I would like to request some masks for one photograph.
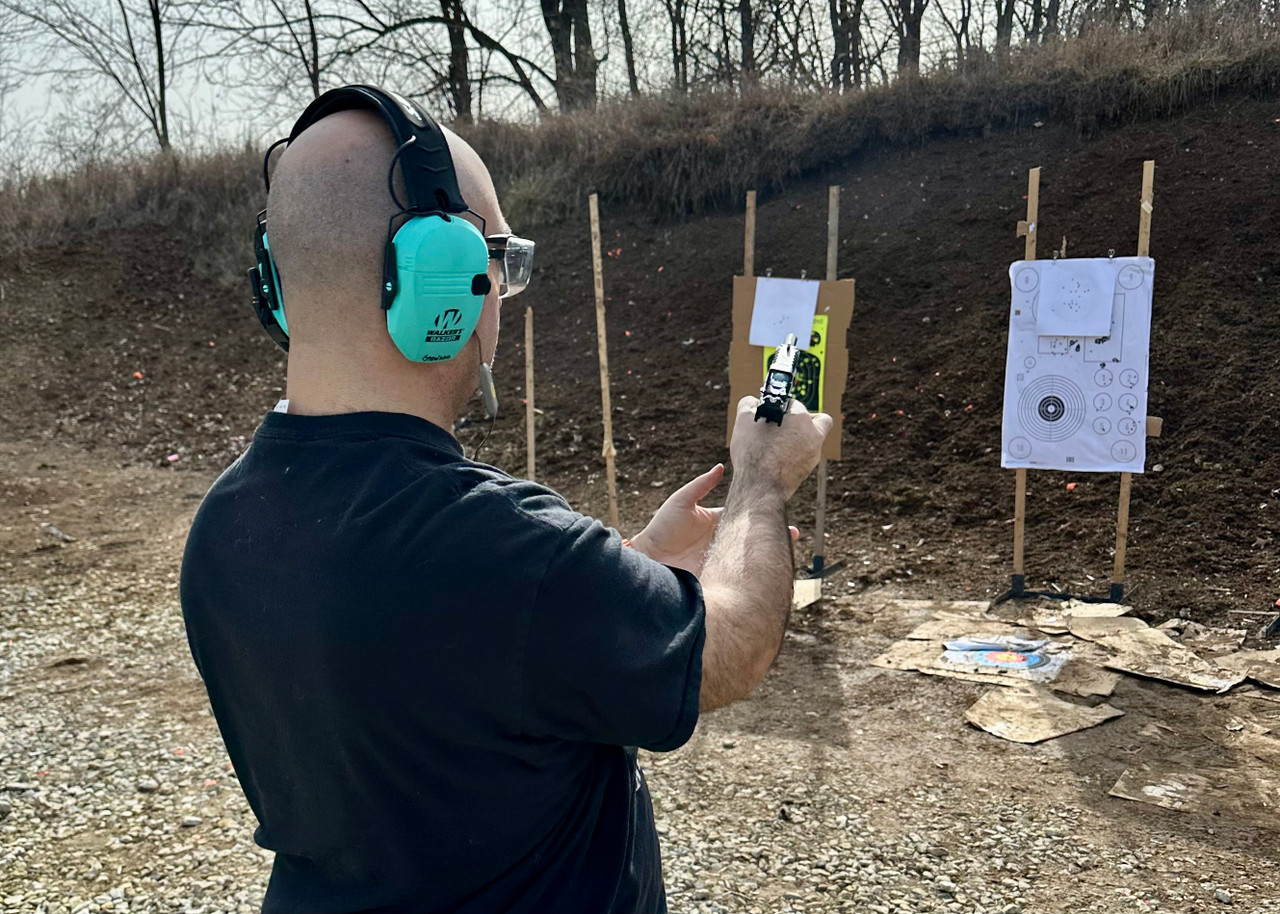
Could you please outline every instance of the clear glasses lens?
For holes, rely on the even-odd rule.
[[[504,255],[501,262],[499,286],[499,297],[505,299],[513,296],[524,290],[530,279],[532,271],[535,243],[526,239],[510,236],[505,241]]]

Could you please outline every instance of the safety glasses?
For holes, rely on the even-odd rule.
[[[509,234],[486,236],[490,260],[499,261],[498,294],[501,299],[512,297],[525,289],[531,277],[535,242]]]

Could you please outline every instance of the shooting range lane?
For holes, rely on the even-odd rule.
[[[1043,914],[1145,906],[1176,913],[1275,907],[1275,833],[1232,818],[1230,826],[1104,794],[1167,783],[1171,773],[1244,769],[1259,750],[1247,725],[1280,706],[1257,693],[1201,694],[1126,675],[1109,701],[1125,716],[1037,747],[1000,741],[962,721],[984,686],[871,668],[866,664],[925,618],[924,610],[886,611],[876,600],[882,580],[906,597],[993,593],[1008,568],[1009,492],[998,467],[1007,274],[980,252],[1007,251],[1029,163],[1046,161],[1046,251],[1068,234],[1072,256],[1106,256],[1107,237],[1130,238],[1137,201],[1133,178],[1147,149],[1171,151],[1161,160],[1151,400],[1177,436],[1149,442],[1148,477],[1133,488],[1131,576],[1138,613],[1153,622],[1179,613],[1210,623],[1272,600],[1276,549],[1280,376],[1265,340],[1280,338],[1273,253],[1280,244],[1280,198],[1258,194],[1280,178],[1274,102],[1222,99],[1215,109],[1080,140],[1071,125],[930,142],[917,151],[874,155],[762,199],[756,273],[817,275],[829,184],[844,184],[841,261],[860,275],[845,407],[845,459],[830,466],[830,553],[851,559],[821,611],[798,613],[777,666],[751,702],[707,719],[691,747],[645,760],[661,823],[672,909],[781,910],[800,897],[827,912],[832,889],[848,889],[861,911],[895,893],[943,907],[949,885],[997,912],[1009,903]],[[142,226],[0,259],[8,333],[0,337],[4,381],[0,545],[4,630],[0,706],[8,724],[0,771],[2,794],[22,857],[0,871],[6,890],[30,892],[35,873],[53,895],[92,897],[128,880],[165,899],[160,911],[259,894],[267,869],[189,660],[169,580],[197,499],[275,398],[283,361],[245,310],[241,286],[209,284],[170,229]],[[634,531],[673,486],[723,457],[730,314],[725,278],[742,268],[742,211],[656,222],[646,211],[606,209],[610,365],[624,526]],[[500,397],[516,403],[524,384],[519,311],[526,301],[538,308],[539,476],[601,517],[608,509],[599,445],[598,370],[584,219],[519,229],[539,242],[539,272],[506,320],[496,368]],[[1028,568],[1053,571],[1065,585],[1104,579],[1114,535],[1115,481],[1033,473]],[[486,449],[486,458],[517,472],[525,460],[525,424],[509,409]],[[92,830],[54,837],[74,824],[72,805],[96,811]],[[1123,779],[1138,749],[1152,771]],[[796,496],[797,515],[815,502],[812,482]],[[484,433],[479,422],[459,432],[469,450]],[[936,883],[908,870],[926,864]]]
[[[1133,486],[1128,576],[1139,612],[1221,621],[1229,609],[1270,606],[1280,514],[1277,402],[1280,379],[1262,339],[1280,338],[1280,317],[1271,306],[1280,233],[1280,200],[1257,191],[1275,185],[1280,150],[1272,104],[1234,100],[1186,117],[1123,128],[1083,143],[1069,126],[930,142],[912,153],[871,154],[850,165],[760,196],[754,271],[820,277],[830,184],[841,183],[840,264],[860,277],[844,409],[844,460],[831,463],[827,522],[829,555],[850,560],[847,580],[924,582],[991,595],[1008,580],[1012,481],[997,485],[1009,263],[1023,252],[1010,230],[1023,211],[1027,166],[1050,162],[1041,206],[1047,253],[1068,235],[1073,258],[1132,251],[1141,163],[1148,149],[1179,149],[1161,165],[1151,251],[1158,256],[1149,410],[1165,419],[1169,437],[1148,441],[1148,475]],[[240,278],[222,288],[197,273],[194,252],[166,229],[146,227],[86,234],[67,244],[2,259],[6,317],[0,426],[8,440],[57,440],[127,463],[216,472],[234,457],[280,387],[283,361],[245,310]],[[663,220],[605,203],[603,239],[614,428],[624,528],[633,533],[671,488],[723,458],[731,311],[725,281],[744,264],[742,205],[714,214]],[[518,473],[526,461],[521,313],[526,302],[537,310],[537,475],[600,517],[608,517],[586,219],[515,226],[540,244],[537,272],[529,289],[507,304],[495,371],[504,410],[484,457]],[[1103,587],[1115,542],[1116,479],[1055,473],[1030,474],[1028,586]],[[796,495],[793,517],[808,535],[816,499],[812,482]],[[459,431],[469,451],[481,440],[487,422]]]

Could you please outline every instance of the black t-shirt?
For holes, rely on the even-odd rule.
[[[364,413],[317,417],[269,413],[247,452],[214,484],[195,518],[182,565],[181,599],[190,645],[242,787],[260,823],[255,841],[277,853],[263,911],[496,914],[500,912],[664,912],[658,841],[647,789],[630,746],[666,751],[684,744],[696,726],[705,623],[697,579],[624,547],[618,534],[575,512],[555,492],[466,459],[454,438],[429,422],[403,414]]]

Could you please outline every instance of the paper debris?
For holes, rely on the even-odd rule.
[[[1011,635],[996,634],[985,638],[978,636],[968,636],[946,641],[945,646],[948,651],[1003,651],[1033,652],[1039,650],[1049,644],[1048,639],[1026,639]]]
[[[1130,674],[1221,693],[1243,681],[1246,673],[1220,669],[1178,644],[1162,631],[1146,628],[1098,638],[1098,643],[1115,653],[1104,663],[1106,667]]]
[[[1229,768],[1212,768],[1200,767],[1193,771],[1177,768],[1127,769],[1109,792],[1113,796],[1187,813],[1227,817],[1234,823],[1274,828],[1275,810],[1280,797],[1280,782],[1273,777],[1274,766],[1258,763],[1242,763]],[[1260,741],[1266,737],[1252,737]]]
[[[1032,633],[1001,621],[971,616],[946,613],[936,613],[934,617],[924,622],[906,636],[910,639],[946,641],[958,637],[978,635],[1011,635],[1019,637],[1030,637]]]
[[[914,671],[930,665],[942,654],[944,649],[941,643],[909,639],[893,643],[887,651],[870,661],[871,665],[881,668]]]
[[[1097,617],[1113,617],[1126,615],[1132,607],[1127,605],[1115,603],[1093,603],[1075,599],[1067,600],[1063,611],[1074,618]]]
[[[1129,631],[1135,631],[1149,627],[1141,620],[1126,616],[1104,617],[1078,617],[1072,616],[1069,622],[1069,630],[1072,635],[1083,640],[1096,641],[1101,638]]]
[[[1074,704],[1055,697],[1044,687],[1030,686],[1016,689],[997,689],[988,692],[966,711],[966,721],[1003,739],[1023,743],[1036,743],[1092,727],[1122,715],[1122,711],[1105,704],[1095,707]]]
[[[1189,772],[1143,772],[1127,768],[1109,792],[1112,796],[1176,810],[1199,807],[1203,801],[1202,794],[1212,790],[1212,783],[1208,778]]]
[[[1187,619],[1171,619],[1157,627],[1164,631],[1184,646],[1194,651],[1210,653],[1221,653],[1238,650],[1247,634],[1245,629],[1223,629],[1211,628]]]
[[[1064,634],[1068,632],[1068,623],[1070,616],[1062,608],[1057,606],[1053,607],[1035,606],[1026,611],[1016,622],[1021,625],[1038,630],[1046,634]]]
[[[1096,697],[1108,697],[1112,695],[1122,675],[1077,658],[1070,660],[1048,685],[1052,690],[1085,698]]]
[[[1267,650],[1239,651],[1213,657],[1212,662],[1225,669],[1244,672],[1249,679],[1269,687],[1280,689],[1280,650]]]

